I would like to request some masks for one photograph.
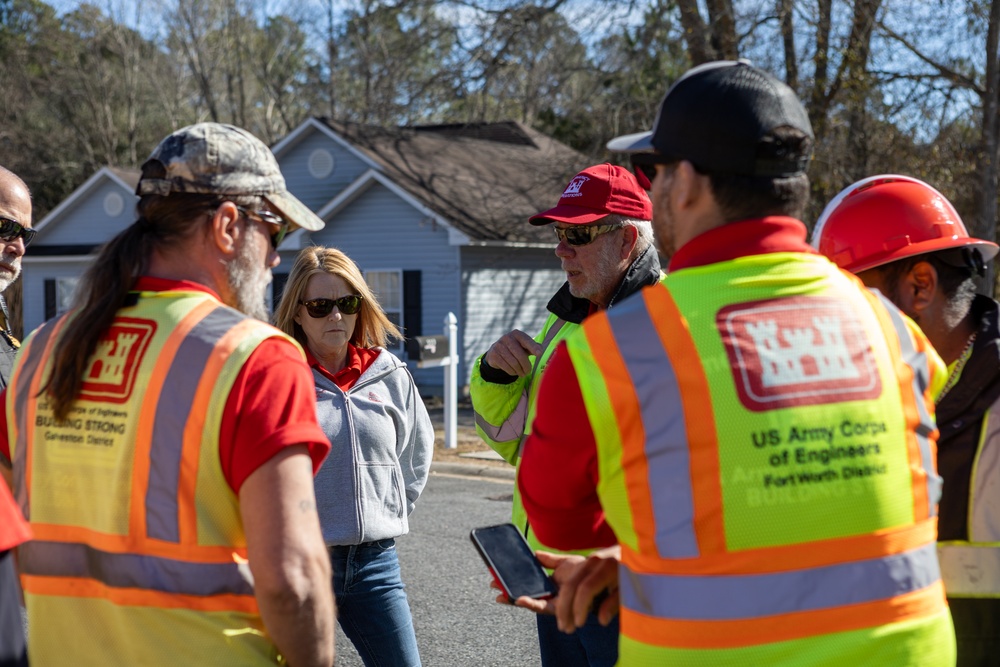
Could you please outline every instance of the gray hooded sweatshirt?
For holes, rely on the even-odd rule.
[[[409,531],[407,518],[427,481],[434,445],[434,432],[429,416],[406,365],[386,349],[380,349],[377,357],[346,393],[318,370],[312,369],[316,384],[318,422],[332,443],[332,450],[315,477],[315,491],[323,535],[327,545],[352,545],[401,536]]]

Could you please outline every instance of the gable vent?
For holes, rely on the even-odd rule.
[[[325,149],[315,149],[310,154],[307,165],[310,175],[317,179],[321,179],[325,178],[331,174],[334,168],[334,159],[331,153]]]

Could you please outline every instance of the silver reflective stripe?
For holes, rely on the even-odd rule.
[[[497,442],[504,442],[521,439],[524,431],[528,409],[528,396],[527,391],[523,392],[515,409],[501,425],[497,426],[491,424],[479,413],[475,412],[475,422],[480,427],[490,440]]]
[[[621,602],[630,610],[668,620],[710,621],[753,619],[768,616],[840,607],[888,599],[926,588],[940,579],[934,544],[930,544],[911,551],[881,558],[785,572],[747,575],[712,575],[708,576],[639,574],[631,572],[622,566],[620,580]]]
[[[134,588],[183,595],[206,596],[227,594],[254,595],[253,581],[249,576],[249,569],[236,563],[199,563],[145,555],[105,552],[80,543],[62,543],[34,540],[21,545],[19,564],[22,574],[38,576],[88,578],[114,588]]]
[[[68,315],[62,318],[51,320],[38,329],[31,340],[30,347],[30,355],[22,354],[20,364],[17,370],[15,415],[16,415],[19,436],[15,446],[13,461],[15,485],[15,497],[26,520],[30,520],[30,512],[27,489],[25,484],[26,474],[26,450],[29,445],[27,441],[30,387],[35,375],[43,361],[43,353],[58,323],[64,320]]]
[[[181,343],[166,377],[157,405],[151,438],[149,478],[145,502],[147,533],[148,537],[179,543],[178,506],[178,484],[186,422],[185,416],[191,413],[196,391],[206,364],[217,343],[230,329],[246,319],[244,315],[226,307],[218,307],[196,324]]]
[[[617,347],[623,358],[638,397],[645,440],[644,446],[649,478],[647,482],[652,499],[655,522],[655,540],[660,557],[676,559],[698,557],[699,550],[693,522],[693,494],[691,484],[690,458],[680,390],[675,373],[642,298],[636,296],[616,306],[609,319]]]
[[[547,332],[541,344],[543,348],[542,353],[536,356],[527,384],[514,411],[499,425],[493,425],[483,416],[475,411],[475,422],[490,440],[497,442],[506,442],[519,439],[519,447],[518,456],[521,456],[523,446],[529,408],[529,391],[540,364],[549,346],[567,321],[557,318]]]
[[[872,291],[882,300],[895,328],[900,344],[902,359],[913,370],[913,393],[920,420],[915,433],[921,456],[922,467],[927,475],[927,492],[929,511],[929,516],[936,516],[941,493],[942,479],[937,473],[933,451],[929,436],[937,427],[924,402],[924,393],[930,385],[927,355],[916,350],[902,315],[895,306],[877,291]]]
[[[937,546],[942,576],[947,596],[959,597],[1000,597],[1000,546],[980,546],[944,543]]]
[[[981,438],[973,468],[973,473],[969,501],[969,541],[974,542],[1000,542],[1000,399],[991,405],[984,418]]]

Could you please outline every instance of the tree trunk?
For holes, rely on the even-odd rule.
[[[739,57],[738,48],[738,41],[736,33],[735,17],[731,0],[706,0],[708,11],[709,22],[711,29],[712,44],[715,49],[717,59],[735,60]]]
[[[979,190],[978,215],[971,226],[970,232],[973,236],[993,241],[997,240],[997,199],[998,177],[998,133],[998,95],[1000,95],[1000,66],[998,50],[1000,43],[1000,0],[991,0],[986,49],[985,94],[983,100],[983,116],[979,164],[980,181]],[[984,281],[984,291],[989,294],[996,294],[995,280],[996,272],[994,262],[987,265],[987,274]]]
[[[868,175],[868,159],[870,146],[867,135],[869,122],[867,106],[871,85],[871,79],[867,69],[870,53],[871,38],[875,22],[875,17],[882,0],[856,0],[852,27],[844,57],[846,65],[846,76],[844,80],[845,94],[844,103],[847,109],[848,131],[847,149],[852,162],[847,165],[850,180],[855,181]]]
[[[794,90],[798,91],[798,75],[797,58],[795,50],[793,16],[794,0],[778,0],[778,12],[783,45],[786,76],[784,81]]]
[[[693,65],[699,65],[716,59],[716,55],[710,42],[708,29],[700,13],[697,0],[678,0],[677,4],[680,12],[681,24],[684,32],[687,49]]]
[[[335,101],[335,84],[336,50],[334,26],[334,0],[328,0],[327,5],[327,51],[329,72],[328,75],[328,116],[332,119],[336,118]]]
[[[827,120],[831,98],[828,90],[829,76],[829,46],[832,27],[832,0],[819,0],[816,34],[815,36],[816,48],[814,59],[814,79],[808,106],[808,113],[818,145],[826,132]]]

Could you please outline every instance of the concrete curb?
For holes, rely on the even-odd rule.
[[[508,468],[504,467],[485,466],[472,462],[468,463],[446,462],[432,462],[431,467],[431,473],[438,473],[457,474],[464,475],[488,477],[513,481],[515,478],[515,470],[512,466]]]

